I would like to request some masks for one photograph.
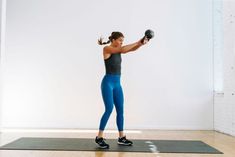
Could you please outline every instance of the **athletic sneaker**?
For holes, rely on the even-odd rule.
[[[120,145],[130,146],[134,143],[133,142],[125,138],[127,137],[125,136],[120,138],[119,136],[117,144],[118,143]]]
[[[106,143],[104,138],[102,137],[100,137],[96,136],[95,141],[98,145],[100,149],[101,148],[104,149],[108,149],[109,147],[110,146]]]

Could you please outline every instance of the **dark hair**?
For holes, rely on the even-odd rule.
[[[115,40],[121,37],[125,37],[124,36],[121,32],[112,32],[110,37],[109,35],[109,40],[107,42],[103,42],[103,38],[99,38],[98,40],[98,44],[100,45],[104,45],[109,43],[112,42],[113,38]]]

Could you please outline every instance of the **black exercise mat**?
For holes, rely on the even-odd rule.
[[[161,153],[192,153],[215,154],[223,154],[223,153],[201,141],[177,140],[133,140],[133,146],[126,146],[118,145],[116,139],[108,139],[106,140],[110,147],[109,149],[102,149],[98,148],[96,144],[94,143],[94,139],[76,138],[40,138],[24,137],[10,143],[0,147],[0,150],[42,150],[65,151],[101,151],[124,152],[138,152]]]

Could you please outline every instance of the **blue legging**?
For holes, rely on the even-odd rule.
[[[100,130],[104,130],[110,116],[112,112],[113,108],[114,104],[116,109],[117,114],[116,119],[117,126],[119,131],[123,131],[124,116],[123,115],[123,104],[124,100],[122,88],[120,82],[120,75],[116,75],[106,74],[103,79],[101,85],[102,96],[105,107],[105,111],[101,119],[99,128]]]

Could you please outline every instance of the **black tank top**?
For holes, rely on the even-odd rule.
[[[122,60],[121,55],[120,53],[114,53],[116,54],[111,54],[111,56],[107,59],[103,60],[105,61],[105,64],[106,74],[110,74],[119,75],[121,74],[121,64]]]

